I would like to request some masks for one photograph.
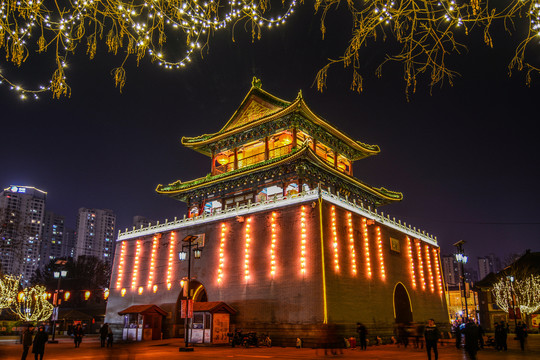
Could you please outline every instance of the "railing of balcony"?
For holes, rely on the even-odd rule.
[[[266,153],[262,152],[245,158],[238,159],[238,168],[242,168],[248,166],[265,161],[265,154]],[[292,151],[292,144],[290,145],[283,146],[269,150],[269,159],[280,157],[289,153]],[[215,175],[220,174],[228,172],[234,170],[234,162],[232,161],[224,165],[220,165],[215,167]]]

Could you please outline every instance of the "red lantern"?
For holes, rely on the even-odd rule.
[[[215,159],[220,165],[225,165],[229,162],[229,158],[226,154],[220,153],[222,154],[218,154]]]
[[[288,145],[292,143],[292,136],[288,133],[284,133],[279,136],[279,142],[280,142],[284,145]]]

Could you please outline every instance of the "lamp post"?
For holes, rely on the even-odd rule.
[[[55,341],[56,323],[58,318],[59,312],[59,305],[60,289],[61,279],[67,276],[67,270],[61,270],[53,272],[54,278],[58,279],[57,285],[57,289],[54,298],[53,324],[52,331],[52,339],[48,343],[58,343]],[[59,260],[54,263],[63,267],[67,262],[66,260]]]
[[[460,275],[461,282],[463,289],[463,293],[465,300],[465,316],[467,323],[468,321],[468,309],[466,293],[466,283],[465,278],[464,265],[467,261],[468,259],[466,255],[464,255],[463,243],[464,245],[465,241],[463,240],[461,240],[452,245],[457,247],[456,259],[460,265],[461,277]]]
[[[187,281],[185,284],[184,293],[186,298],[185,302],[186,304],[185,308],[184,329],[184,340],[185,346],[179,348],[179,351],[193,351],[193,347],[189,348],[188,329],[188,323],[190,311],[189,307],[190,305],[190,292],[191,270],[191,255],[193,243],[198,237],[193,235],[188,235],[181,241],[185,244],[182,244],[182,251],[178,252],[179,260],[184,261],[187,259],[188,263],[188,272]],[[197,244],[193,252],[195,259],[199,259],[201,255],[201,250]],[[187,252],[184,250],[187,249]]]

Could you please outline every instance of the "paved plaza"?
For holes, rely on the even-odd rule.
[[[374,346],[369,347],[367,351],[361,351],[357,349],[344,349],[342,354],[338,352],[335,356],[329,352],[326,356],[324,350],[305,348],[301,349],[276,347],[268,348],[248,348],[223,346],[219,347],[196,347],[193,352],[179,352],[178,348],[183,345],[181,339],[173,339],[135,343],[115,344],[113,349],[101,348],[97,337],[86,337],[80,348],[75,348],[70,338],[60,338],[59,344],[46,344],[44,360],[54,360],[67,359],[82,360],[86,359],[127,360],[159,359],[161,360],[180,359],[312,359],[324,358],[367,359],[379,360],[388,359],[396,360],[403,359],[428,359],[424,350],[411,348],[398,348],[394,345]],[[520,351],[518,342],[509,335],[508,342],[509,348],[507,352],[498,352],[492,348],[488,348],[478,353],[478,360],[503,360],[540,359],[540,335],[530,335],[528,339],[528,349],[524,352]],[[21,358],[22,346],[13,338],[0,338],[0,360],[17,360]],[[448,360],[467,359],[463,351],[451,346],[439,347],[439,360]],[[32,360],[34,354],[29,354],[27,359]]]

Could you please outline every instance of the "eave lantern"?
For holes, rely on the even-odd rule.
[[[229,163],[229,158],[226,154],[222,153],[221,153],[217,155],[215,159],[220,165],[227,165],[225,164]]]

